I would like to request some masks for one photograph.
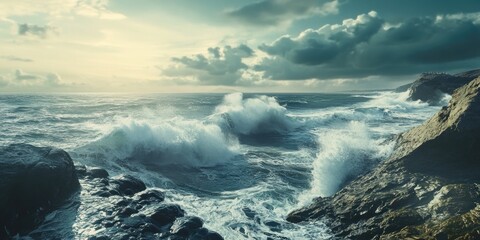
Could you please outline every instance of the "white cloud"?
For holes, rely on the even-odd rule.
[[[51,17],[68,17],[74,14],[82,16],[93,17],[102,19],[113,20],[124,19],[125,15],[111,11],[108,7],[109,0],[41,0],[37,1],[25,0],[2,0],[0,3],[0,18],[7,18],[13,16],[30,16],[38,14],[45,14]]]
[[[21,69],[16,69],[13,73],[7,74],[0,76],[0,87],[37,87],[50,88],[65,87],[69,85],[69,84],[63,82],[61,78],[58,74],[54,73],[34,73],[26,72]]]

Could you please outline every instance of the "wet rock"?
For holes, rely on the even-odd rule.
[[[112,184],[114,189],[115,190],[122,195],[128,195],[130,196],[142,191],[146,189],[146,187],[144,183],[140,180],[132,176],[128,175],[121,175],[114,177],[110,182],[111,186]]]
[[[138,210],[130,207],[125,207],[127,208],[122,209],[118,214],[123,217],[129,216],[135,213],[138,213]]]
[[[85,165],[75,165],[75,170],[78,177],[83,178],[87,173],[87,169]]]
[[[173,235],[181,236],[185,237],[188,236],[203,226],[203,221],[199,218],[197,217],[188,216],[184,217],[181,217],[176,219],[170,229],[170,233],[175,234]]]
[[[147,189],[147,190],[136,195],[136,200],[141,204],[148,204],[158,202],[163,202],[165,198],[165,194],[162,192],[157,190],[151,189]]]
[[[178,205],[170,204],[163,204],[158,207],[157,207],[153,213],[150,217],[152,219],[160,225],[164,225],[172,223],[179,217],[183,217],[185,213],[184,212]]]
[[[87,172],[88,176],[90,176],[92,178],[108,178],[109,176],[108,172],[104,169],[100,168],[90,168],[92,169],[88,169]]]
[[[294,222],[323,219],[329,224],[336,237],[354,239],[476,239],[480,234],[480,157],[480,124],[480,77],[466,85],[456,90],[448,107],[444,108],[422,125],[400,135],[397,140],[397,146],[391,157],[369,173],[351,182],[333,196],[314,200],[312,204],[288,214],[287,221]]]
[[[64,151],[59,149],[48,147],[37,147],[26,144],[13,144],[5,147],[0,147],[0,239],[4,239],[17,234],[24,234],[28,232],[43,221],[45,215],[52,210],[58,207],[75,192],[79,189],[79,183],[72,160],[68,154]]]
[[[165,198],[165,194],[157,189],[145,189],[145,184],[140,180],[128,175],[121,175],[113,177],[93,178],[88,175],[88,169],[85,177],[81,178],[82,189],[80,200],[78,213],[81,217],[81,223],[82,229],[94,229],[99,236],[93,237],[89,231],[79,232],[66,238],[62,233],[68,225],[62,224],[52,231],[52,223],[45,223],[46,233],[39,232],[30,236],[34,239],[101,239],[105,236],[110,239],[222,239],[220,235],[202,227],[203,221],[197,217],[191,217],[181,218],[186,214],[179,205],[171,204],[162,204]],[[69,212],[64,214],[73,214]]]
[[[477,186],[473,184],[450,184],[444,186],[438,191],[435,194],[432,200],[428,204],[429,209],[434,213],[439,215],[443,215],[451,213],[454,214],[462,214],[472,209],[476,206],[478,199],[480,199],[480,192]]]
[[[224,238],[219,234],[215,232],[209,230],[205,228],[201,228],[196,231],[196,232],[189,236],[188,240],[223,240]]]

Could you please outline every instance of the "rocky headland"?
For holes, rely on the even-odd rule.
[[[116,239],[208,239],[214,240],[223,239],[219,234],[204,228],[202,219],[189,215],[178,205],[170,203],[165,203],[165,194],[159,190],[148,188],[141,180],[129,175],[119,175],[111,177],[105,169],[75,165],[68,153],[60,149],[48,147],[37,147],[26,144],[13,144],[0,149],[0,201],[0,239],[7,239],[25,236],[29,239],[86,239],[93,240]]]
[[[396,89],[397,92],[409,91],[409,99],[414,101],[419,100],[433,104],[438,104],[442,99],[445,93],[451,95],[458,88],[468,83],[474,79],[480,76],[480,69],[475,69],[477,70],[472,70],[455,74],[439,73],[422,73],[418,79],[412,83],[401,86]]]
[[[422,125],[414,128],[398,136],[396,149],[390,158],[382,163],[370,172],[352,181],[331,197],[321,197],[314,199],[312,204],[290,213],[286,219],[291,222],[296,222],[322,220],[327,222],[335,236],[341,239],[480,239],[480,88],[480,78],[476,78],[454,92],[449,104]],[[443,86],[437,90],[448,93],[454,86],[449,82],[438,86]],[[412,98],[415,99],[422,81],[410,86],[418,91],[412,91]],[[463,73],[462,78],[478,75],[479,70]]]

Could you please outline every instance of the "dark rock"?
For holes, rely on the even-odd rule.
[[[473,239],[480,234],[480,157],[480,77],[455,91],[448,106],[443,109],[422,125],[400,135],[397,140],[397,146],[391,157],[369,173],[353,181],[331,197],[317,199],[310,205],[290,213],[286,219],[291,222],[299,222],[311,219],[323,219],[327,221],[337,238],[364,239]],[[470,73],[476,75],[480,71]]]
[[[479,154],[480,136],[480,97],[480,77],[465,86],[457,90],[453,95],[448,107],[444,108],[421,126],[412,129],[400,135],[397,142],[397,146],[392,158],[401,160],[407,168],[411,171],[451,178],[472,178],[480,180],[480,174],[477,173],[480,168]]]
[[[197,217],[187,216],[185,217],[181,217],[176,219],[170,229],[170,233],[180,236],[185,237],[189,236],[191,234],[203,226],[203,221],[199,218]]]
[[[0,239],[4,239],[17,234],[24,234],[28,232],[43,221],[44,216],[49,212],[57,207],[79,189],[79,183],[72,160],[68,154],[64,151],[59,149],[48,147],[37,147],[26,144],[14,144],[0,148]]]
[[[418,80],[410,84],[404,85],[396,89],[397,92],[403,92],[409,90],[410,92],[410,99],[416,101],[414,100],[419,100],[433,104],[437,104],[441,99],[445,93],[451,94],[458,88],[463,86],[471,81],[476,78],[480,76],[480,69],[476,69],[478,70],[474,70],[453,75],[448,74],[444,73],[423,73]]]
[[[100,168],[90,168],[92,169],[88,169],[87,174],[92,178],[108,178],[109,176],[108,172],[104,169]]]
[[[99,236],[97,237],[92,237],[88,239],[90,240],[110,240],[110,238],[106,236]]]
[[[73,166],[69,157],[45,148],[24,147],[25,149],[13,145],[8,148],[0,148],[0,181],[0,189],[4,190],[8,195],[0,195],[1,205],[1,213],[7,214],[0,216],[4,225],[0,231],[0,239],[8,239],[15,233],[27,233],[34,225],[23,231],[25,219],[36,224],[40,223],[45,213],[57,206],[56,198],[60,199],[64,191],[62,187],[69,184],[68,179],[60,178],[67,174],[81,174],[80,182],[83,187],[79,197],[71,198],[59,207],[34,231],[28,234],[25,238],[34,239],[160,239],[222,239],[220,235],[202,227],[204,222],[198,217],[190,217],[182,218],[185,214],[180,206],[172,204],[162,204],[165,198],[165,194],[155,189],[147,189],[142,181],[132,176],[124,175],[109,177],[108,172],[100,168],[89,168],[81,165]],[[22,202],[21,198],[30,199],[32,203],[47,203],[36,207],[31,207],[24,204],[14,205]],[[61,168],[57,171],[57,165],[62,166],[60,160],[65,160],[61,157],[68,157],[68,169]],[[24,168],[20,163],[27,166],[25,171],[18,178],[14,178],[16,173]],[[24,154],[19,150],[26,151],[25,156],[27,160],[17,161],[11,156],[22,158]],[[73,224],[78,224],[82,228],[76,232],[73,228]],[[36,158],[41,159],[37,162],[31,164],[27,161]],[[80,186],[77,178],[75,183],[76,189]],[[92,232],[97,232],[98,236],[92,236]],[[23,209],[30,210],[24,214]],[[16,215],[15,210],[22,215]],[[21,152],[17,157],[17,150]],[[49,161],[42,161],[43,157]],[[23,218],[18,221],[18,216]],[[11,179],[17,179],[17,183]],[[58,186],[52,183],[60,183]],[[54,193],[58,195],[49,196]]]
[[[157,207],[153,214],[151,214],[150,218],[157,222],[160,225],[164,225],[172,223],[178,218],[184,216],[184,212],[178,205],[170,204],[162,204],[161,206]]]
[[[142,191],[146,189],[146,187],[144,183],[140,180],[132,176],[128,175],[120,175],[115,177],[110,181],[111,185],[113,185],[115,190],[119,192],[122,195],[128,195],[130,196]]]
[[[87,169],[85,165],[75,165],[75,169],[77,176],[83,178],[87,173]]]
[[[137,197],[138,201],[144,203],[163,202],[165,198],[165,194],[162,192],[157,190],[151,189],[149,189],[145,191],[138,194]]]
[[[119,212],[119,216],[120,216],[124,217],[129,216],[135,213],[138,213],[138,210],[135,209],[130,207],[127,207],[123,209]]]
[[[413,84],[414,83],[409,83],[407,84],[406,84],[396,88],[395,91],[396,92],[404,92],[408,91]]]
[[[223,240],[223,237],[219,234],[215,232],[209,230],[205,228],[200,228],[187,239],[192,240]]]

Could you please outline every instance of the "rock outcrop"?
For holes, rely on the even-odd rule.
[[[74,193],[79,189],[79,183],[72,160],[68,154],[64,151],[59,149],[47,147],[36,147],[26,144],[14,144],[4,147],[0,147],[0,239],[5,239],[18,234],[24,234],[30,231],[42,222],[46,214],[60,205]]]
[[[217,233],[209,230],[203,226],[203,221],[198,217],[186,215],[185,211],[178,205],[164,202],[165,194],[159,190],[147,188],[143,181],[131,175],[119,175],[111,177],[106,170],[99,168],[88,168],[82,165],[75,166],[68,153],[60,149],[48,147],[37,147],[26,144],[13,144],[5,147],[0,147],[0,239],[10,239],[16,236],[25,236],[29,239],[87,239],[91,240],[108,239],[208,239],[215,240],[224,239]]]
[[[40,228],[29,234],[32,239],[86,239],[90,240],[119,239],[201,239],[219,240],[223,239],[219,234],[208,229],[203,226],[203,220],[194,216],[190,216],[178,205],[170,203],[165,203],[165,194],[157,189],[147,188],[142,180],[130,175],[119,175],[112,177],[102,168],[88,168],[79,164],[76,169],[82,188],[80,196],[67,207],[57,210],[56,216],[66,216],[71,215],[75,216],[69,224],[59,223],[53,218],[49,221],[44,222]],[[64,230],[69,226],[78,226],[69,233]]]
[[[410,92],[410,100],[419,100],[433,104],[437,104],[442,98],[444,94],[451,94],[458,88],[466,84],[476,78],[480,76],[480,69],[477,69],[452,75],[445,73],[425,73],[421,74],[420,78],[413,82],[413,83],[401,86],[395,90],[401,92],[409,90]]]
[[[315,199],[311,205],[288,214],[287,220],[293,222],[323,219],[330,225],[335,235],[340,238],[367,239],[480,239],[480,90],[480,78],[477,78],[454,92],[448,107],[445,107],[424,124],[402,134],[398,137],[396,150],[391,157],[369,173],[355,180],[331,197]]]

